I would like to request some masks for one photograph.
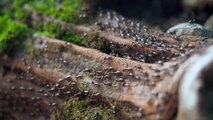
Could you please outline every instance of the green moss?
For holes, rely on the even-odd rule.
[[[77,0],[69,1],[71,0],[66,0],[61,4],[62,6],[58,8],[57,8],[59,12],[57,13],[59,13],[59,17],[62,21],[69,22],[75,22],[75,24],[78,20],[80,13],[80,9],[82,6],[82,0]],[[61,11],[61,15],[60,13]]]
[[[84,8],[88,8],[87,11],[89,9],[87,4],[85,1],[87,0],[12,0],[14,1],[8,0],[11,2],[4,1],[0,2],[0,6],[3,6],[0,9],[4,8],[10,8],[6,10],[9,11],[14,15],[12,16],[16,19],[20,19],[21,20],[26,19],[29,14],[25,9],[24,11],[24,6],[27,5],[30,7],[31,7],[37,11],[40,15],[45,15],[50,16],[56,19],[60,19],[62,21],[67,22],[78,23],[85,22],[85,20],[84,19],[80,19],[79,17],[81,13],[87,13],[81,9]],[[87,17],[87,19],[88,21],[88,18],[92,18],[91,17]],[[1,11],[0,13],[1,15]]]
[[[54,23],[50,23],[46,25],[43,25],[41,29],[43,30],[41,31],[45,31],[49,33],[49,34],[53,34],[54,36],[53,37],[57,38],[61,36],[59,35],[61,35],[63,31],[62,32],[61,25],[59,24]]]
[[[47,31],[41,32],[42,31],[38,31],[35,33],[42,36],[51,37],[49,38],[54,38],[55,36],[56,35]]]
[[[50,16],[52,16],[54,18],[58,18],[63,21],[66,22],[78,23],[79,21],[79,15],[80,15],[82,11],[81,12],[81,7],[84,7],[83,0],[64,0],[61,2],[58,0],[38,0],[40,1],[29,2],[30,6],[37,10],[39,13],[40,14],[44,14]]]
[[[23,9],[25,4],[30,1],[28,0],[9,0],[10,2],[10,3],[5,5],[4,8],[11,8],[6,10],[8,11],[4,14],[10,15],[10,18],[13,19],[18,20],[22,22],[26,22],[28,19],[29,14],[30,16],[29,11],[27,11]]]
[[[92,102],[88,100],[80,99],[75,98],[75,99],[70,100],[67,102],[65,103],[64,114],[66,119],[67,117],[67,120],[77,120],[75,119],[82,120],[114,120],[114,115],[112,111],[109,107],[105,106],[100,103],[95,103],[94,101]]]
[[[0,15],[2,15],[7,11],[9,11],[7,10],[11,8],[11,7],[10,3],[13,1],[10,0],[0,0]]]
[[[0,53],[6,52],[6,53],[10,52],[10,53],[14,51],[19,47],[20,43],[21,43],[28,38],[30,34],[30,30],[27,27],[27,26],[19,22],[11,20],[8,16],[9,15],[5,15],[0,17]]]
[[[27,25],[33,29],[33,31],[41,35],[53,38],[61,39],[66,41],[85,46],[84,40],[80,37],[71,32],[68,31],[64,29],[61,25],[54,22],[52,23],[47,24],[43,24],[42,21],[30,21],[29,17],[31,13],[23,8],[25,7],[23,6],[27,5],[31,7],[37,11],[41,16],[44,15],[51,16],[56,19],[59,19],[66,22],[78,23],[80,22],[79,17],[78,17],[81,12],[81,8],[83,5],[83,0],[38,0],[40,1],[34,0],[8,0],[11,2],[7,2],[7,0],[2,2],[0,2],[0,5],[4,7],[0,9],[0,11],[1,11],[5,8],[7,8],[6,12],[1,12],[0,13],[0,15],[7,16],[10,21],[20,21],[15,23],[22,23]],[[2,46],[1,49],[5,49]],[[7,34],[5,33],[0,33],[3,34]],[[0,28],[3,29],[5,28]],[[8,35],[3,35],[6,36]],[[6,45],[1,45],[4,46]]]
[[[80,37],[72,33],[68,32],[66,33],[65,31],[65,35],[62,39],[66,41],[74,43],[80,45],[85,46],[85,41]]]
[[[109,47],[105,41],[107,40],[104,40],[105,38],[99,36],[97,32],[95,31],[92,32],[88,33],[88,34],[85,39],[87,39],[86,45],[92,48],[100,50],[107,53],[110,51]]]
[[[85,45],[84,40],[80,37],[71,32],[70,32],[63,28],[60,24],[54,23],[50,23],[45,25],[41,25],[41,27],[40,27],[38,32],[36,32],[40,35],[42,35],[53,38],[61,39],[68,42],[74,43],[79,45],[83,45],[83,46]]]

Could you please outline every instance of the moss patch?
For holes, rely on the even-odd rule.
[[[53,38],[61,39],[68,42],[74,43],[80,45],[85,46],[85,45],[84,41],[85,42],[81,37],[74,34],[75,33],[70,32],[63,28],[60,24],[54,23],[48,23],[50,24],[43,25],[42,24],[40,28],[39,28],[37,33],[40,35],[41,35]]]
[[[24,21],[26,21],[28,16],[29,16],[29,13],[25,10],[23,8],[25,4],[28,0],[14,0],[14,2],[12,4],[12,9],[10,14],[11,14],[13,18],[18,20],[26,22]]]
[[[52,16],[54,18],[58,18],[66,22],[75,22],[77,21],[77,17],[79,13],[80,5],[80,0],[65,0],[62,2],[57,1],[59,0],[38,0],[40,1],[36,1],[30,4],[33,8],[37,10],[40,14],[44,14]]]
[[[86,45],[92,48],[100,50],[106,53],[110,53],[110,49],[108,45],[107,44],[104,39],[106,38],[104,38],[99,36],[97,32],[95,31],[88,33],[85,37],[86,41],[87,39]]]
[[[66,29],[64,26],[59,23],[53,21],[53,22],[46,23],[41,20],[43,19],[40,19],[32,21],[30,18],[31,18],[32,11],[28,11],[24,8],[27,6],[34,9],[41,17],[42,18],[42,16],[49,16],[53,18],[54,19],[58,19],[61,21],[69,23],[76,23],[74,24],[82,23],[90,21],[92,17],[81,18],[78,17],[82,15],[85,17],[83,13],[88,13],[89,9],[90,8],[87,0],[38,0],[40,1],[34,0],[2,0],[4,1],[0,1],[0,6],[3,8],[0,8],[1,24],[6,26],[5,23],[6,23],[8,27],[6,28],[1,27],[0,29],[4,29],[4,32],[0,32],[1,36],[0,51],[1,52],[5,51],[2,49],[8,48],[7,50],[9,51],[14,48],[14,46],[10,46],[10,42],[8,41],[13,41],[14,45],[17,42],[21,43],[20,42],[26,38],[26,36],[22,33],[29,33],[27,26],[35,33],[37,33],[40,35],[49,37],[59,39],[70,42],[80,45],[85,46],[100,46],[99,49],[106,49],[104,48],[103,47],[103,41],[99,38],[97,38],[98,40],[98,45],[97,45],[93,42],[83,40],[83,38],[82,37],[75,34]],[[97,39],[95,38],[97,37],[89,37],[94,40]],[[7,16],[6,18],[2,19],[4,17],[2,16]]]
[[[25,24],[33,30],[37,34],[53,38],[61,39],[65,41],[71,42],[79,45],[86,46],[85,42],[82,38],[67,30],[61,25],[60,24],[55,22],[47,23],[43,23],[43,21],[39,19],[34,21],[29,20],[32,11],[27,11],[24,6],[27,6],[36,10],[39,15],[42,16],[44,15],[49,16],[55,19],[58,19],[64,22],[78,23],[87,22],[83,19],[80,19],[79,16],[80,15],[84,13],[82,8],[88,8],[86,3],[85,0],[38,0],[40,1],[34,0],[13,0],[15,1],[8,0],[11,2],[4,1],[0,1],[0,6],[4,6],[0,10],[2,11],[0,14],[7,15],[9,19],[21,22],[21,23]],[[4,12],[3,9],[7,9]],[[88,18],[85,19],[88,20]]]
[[[82,99],[78,99],[76,98],[71,100],[70,100],[65,103],[65,107],[64,112],[65,118],[67,118],[67,120],[77,120],[75,119],[82,120],[115,120],[114,115],[112,111],[109,107],[104,105],[105,104],[95,103],[97,102]]]
[[[14,0],[13,5],[13,12],[15,13],[15,17],[20,19],[21,18],[25,18],[27,15],[26,11],[23,9],[24,5],[28,5],[34,9],[41,15],[45,15],[50,16],[56,19],[60,19],[62,21],[67,22],[78,23],[82,22],[82,17],[80,20],[79,16],[85,12],[81,9],[86,5],[84,1],[85,0]]]
[[[19,45],[30,36],[30,31],[27,27],[27,26],[19,22],[11,20],[7,15],[0,17],[0,53],[4,53],[3,52],[7,53],[11,53],[16,50],[17,50],[18,47],[20,47]]]

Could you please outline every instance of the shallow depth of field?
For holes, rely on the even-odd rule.
[[[0,120],[213,120],[213,106],[212,102],[213,98],[213,0],[0,0]]]

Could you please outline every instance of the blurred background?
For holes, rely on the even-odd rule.
[[[212,16],[213,10],[213,0],[134,0],[134,2],[131,0],[97,0],[97,4],[100,8],[104,9],[108,9],[116,11],[124,16],[135,19],[143,20],[144,22],[148,22],[152,24],[162,24],[162,22],[166,22],[169,24],[173,24],[178,22],[182,22],[188,20],[193,20],[193,19],[198,23],[204,25],[207,20]]]

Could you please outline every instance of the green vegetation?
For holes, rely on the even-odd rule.
[[[14,0],[12,3],[12,8],[10,12],[11,17],[13,17],[15,19],[22,21],[26,20],[29,15],[29,13],[25,10],[23,9],[24,5],[28,0]]]
[[[58,0],[38,0],[40,1],[36,1],[32,3],[31,2],[31,6],[37,10],[40,14],[44,14],[52,16],[54,18],[58,18],[63,21],[67,22],[71,22],[75,23],[78,22],[78,18],[80,14],[80,12],[82,5],[82,0],[64,0],[61,2]]]
[[[1,0],[0,3],[0,16],[4,14],[5,11],[8,11],[9,7],[10,9],[10,4],[11,0]],[[8,7],[5,7],[6,6]]]
[[[104,38],[99,36],[97,32],[95,31],[88,33],[86,37],[87,41],[87,44],[86,45],[93,48],[106,52],[110,51],[109,50],[109,46],[105,45],[107,44],[104,39],[106,38]]]
[[[36,10],[40,15],[45,15],[50,16],[56,19],[60,19],[61,21],[75,23],[80,23],[81,21],[81,19],[79,19],[79,15],[83,13],[82,9],[81,8],[85,6],[85,2],[82,1],[84,0],[14,0],[12,8],[13,14],[14,12],[14,17],[18,19],[22,19],[27,17],[27,13],[25,9],[24,11],[24,6],[27,5],[32,8]]]
[[[68,42],[74,43],[80,45],[85,45],[84,40],[80,37],[71,32],[70,32],[63,28],[60,24],[54,23],[48,23],[50,24],[42,25],[41,25],[38,32],[36,32],[40,35],[47,36],[47,37],[56,38],[64,40]]]
[[[12,20],[6,15],[0,17],[0,53],[6,52],[7,53],[11,53],[16,50],[23,41],[27,39],[30,35],[30,31],[27,27],[27,26],[19,22]]]
[[[89,101],[88,99],[84,100],[75,98],[76,99],[69,100],[69,101],[65,103],[64,114],[66,119],[67,118],[69,120],[77,120],[75,119],[84,120],[115,120],[114,115],[112,111],[109,107],[105,106],[100,103],[97,103],[93,101]]]
[[[28,5],[34,9],[41,15],[45,15],[53,17],[55,19],[59,19],[64,22],[76,23],[80,23],[79,16],[81,12],[81,7],[85,5],[83,5],[83,0],[64,0],[60,2],[60,0],[38,0],[40,1],[34,0],[30,1],[26,0],[22,0],[22,2],[15,2],[13,7],[17,9],[22,8],[23,11],[23,5]],[[63,40],[74,43],[80,45],[85,45],[85,44],[82,38],[69,31],[66,30],[61,24],[53,22],[52,23],[44,24],[39,21],[34,21],[34,23],[33,28],[35,32],[41,35],[53,38],[55,38]],[[22,18],[26,18],[28,13],[27,14],[25,10],[25,15],[19,15],[18,12],[16,16],[23,16],[21,17],[16,17],[17,19]],[[15,7],[15,6],[19,6],[20,7]]]
[[[49,16],[55,19],[58,19],[64,22],[75,23],[82,23],[80,22],[84,21],[79,19],[79,15],[83,12],[81,8],[86,5],[85,4],[84,0],[38,0],[40,1],[34,0],[2,0],[0,3],[0,53],[5,52],[11,52],[11,50],[15,50],[19,44],[29,37],[29,36],[32,32],[37,33],[41,35],[53,38],[61,39],[70,42],[80,45],[84,45],[85,46],[84,40],[80,37],[69,31],[65,30],[65,28],[59,24],[53,22],[53,23],[44,24],[42,21],[32,21],[29,19],[32,12],[25,9],[26,5],[27,6],[34,9],[38,14],[42,16],[44,15]]]
[[[24,7],[28,6],[33,8],[38,14],[42,16],[44,15],[49,16],[55,19],[58,19],[64,22],[77,24],[82,22],[82,20],[79,20],[79,16],[82,12],[83,0],[4,0],[0,2],[0,54],[6,53],[11,54],[15,52],[19,48],[26,48],[30,51],[31,45],[27,46],[23,46],[23,41],[31,39],[33,33],[35,33],[48,37],[61,39],[70,42],[80,45],[86,46],[90,44],[86,43],[82,38],[67,30],[60,23],[52,22],[46,23],[42,23],[42,21],[38,21],[29,19],[32,11],[27,11]],[[66,118],[71,120],[78,119],[91,120],[96,119],[109,120],[107,119],[114,120],[114,115],[111,110],[110,106],[104,105],[98,101],[99,102],[92,102],[88,99],[79,99],[75,98],[70,100],[65,103],[65,107],[63,111],[62,111]],[[101,39],[97,37],[90,36],[92,40],[98,39],[98,44],[102,45],[103,43]]]

